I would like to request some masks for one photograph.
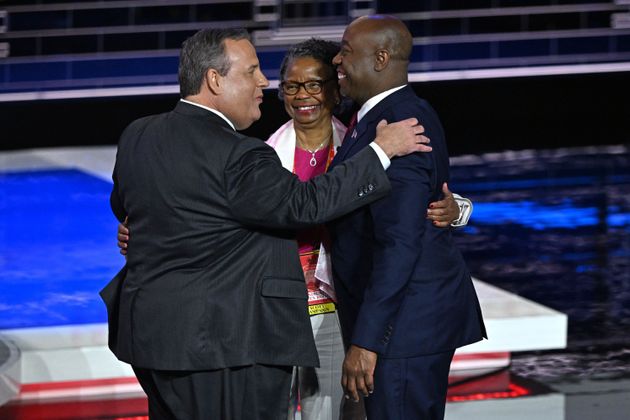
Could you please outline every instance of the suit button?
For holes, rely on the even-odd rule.
[[[359,191],[358,194],[359,197],[362,197],[366,194],[362,191]]]
[[[369,191],[373,191],[375,187],[374,186],[373,184],[369,184],[368,187],[368,189]]]

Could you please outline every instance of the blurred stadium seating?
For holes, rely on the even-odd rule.
[[[74,89],[89,89],[144,87],[139,93],[160,93],[175,92],[178,49],[184,39],[200,28],[211,26],[244,26],[250,31],[258,48],[263,69],[269,74],[275,74],[287,45],[310,36],[339,39],[346,23],[356,16],[368,13],[384,13],[396,15],[406,22],[415,37],[410,71],[420,73],[454,70],[518,68],[537,66],[555,66],[553,72],[558,72],[557,65],[609,65],[604,70],[625,68],[630,59],[630,0],[425,0],[421,1],[221,0],[112,0],[104,1],[6,0],[0,8],[0,56],[7,56],[0,61],[0,99],[16,100],[15,93],[67,91]],[[85,95],[98,95],[98,90]]]

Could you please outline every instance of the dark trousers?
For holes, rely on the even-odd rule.
[[[148,397],[149,407],[149,419],[154,420],[286,420],[288,409],[288,402],[292,372],[292,367],[281,366],[253,365],[249,366],[207,371],[163,371],[133,367],[139,382]]]
[[[410,358],[394,359],[378,359],[374,376],[374,392],[365,399],[366,412],[368,420],[442,420],[444,416],[449,370],[454,351],[447,352]]]

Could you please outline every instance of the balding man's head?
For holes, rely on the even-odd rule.
[[[412,45],[412,36],[405,24],[395,17],[386,15],[372,15],[359,17],[348,26],[348,29],[352,27],[365,36],[366,40],[374,45],[375,48],[388,50],[392,59],[408,61],[411,53]]]
[[[391,16],[375,15],[360,17],[349,24],[344,33],[341,44],[341,50],[332,62],[337,65],[340,86],[343,94],[362,104],[368,99],[384,91],[407,83],[407,69],[412,47],[412,37],[406,26],[398,19]]]

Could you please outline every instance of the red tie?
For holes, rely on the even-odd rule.
[[[355,135],[353,136],[353,133],[356,126],[357,122],[358,113],[356,111],[352,116],[349,123],[346,134],[344,137],[343,141],[350,137],[356,137]]]

